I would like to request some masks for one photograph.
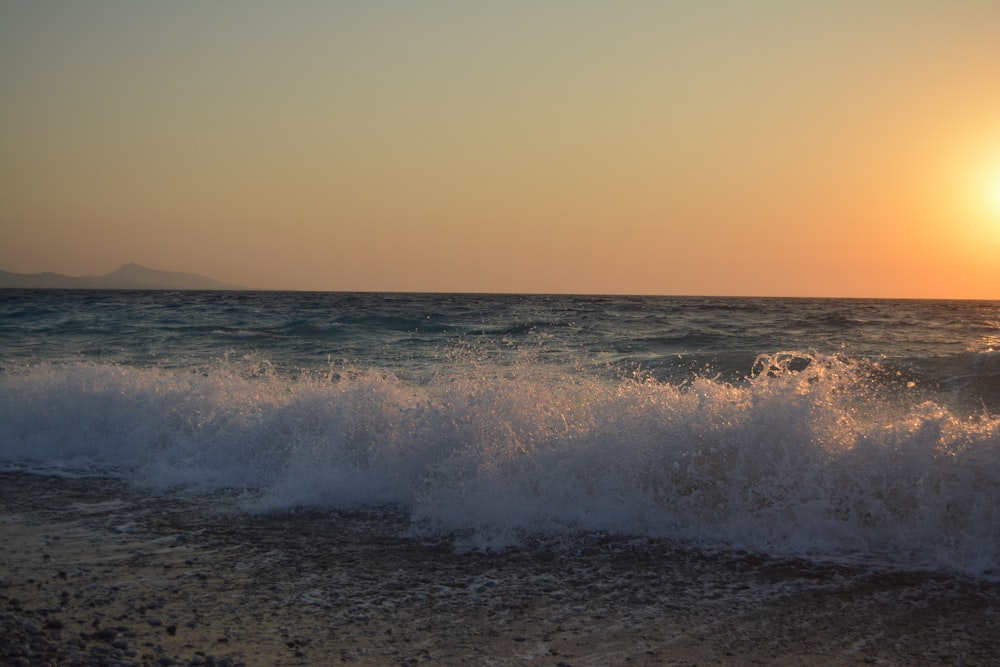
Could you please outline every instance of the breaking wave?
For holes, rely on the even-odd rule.
[[[988,413],[960,414],[906,381],[883,377],[877,365],[813,353],[783,353],[759,357],[750,376],[735,382],[703,374],[675,383],[638,375],[613,379],[566,371],[528,358],[513,365],[460,357],[445,363],[433,383],[411,383],[383,371],[364,369],[287,377],[275,372],[265,360],[226,361],[209,370],[186,372],[93,363],[45,364],[6,370],[0,377],[0,465],[4,470],[66,475],[115,475],[139,486],[169,493],[239,490],[243,509],[263,512],[305,507],[342,509],[391,505],[408,514],[414,536],[450,539],[462,549],[510,548],[533,536],[570,536],[585,531],[670,538],[702,546],[745,549],[772,554],[938,568],[984,577],[1000,577],[1000,419]],[[991,355],[972,363],[996,363]]]

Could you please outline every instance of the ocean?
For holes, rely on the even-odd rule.
[[[668,616],[676,631],[640,641],[630,634],[588,650],[569,641],[532,648],[493,618],[491,641],[463,639],[477,649],[453,654],[455,665],[473,656],[500,664],[600,664],[685,650],[689,664],[739,664],[751,649],[733,645],[732,625],[691,631],[664,600],[635,602],[648,585],[668,589],[667,571],[690,583],[673,601],[693,595],[690,582],[723,577],[727,613],[751,617],[783,595],[844,585],[876,587],[872,599],[911,594],[941,610],[940,590],[952,590],[985,625],[943,655],[970,665],[997,652],[1000,588],[1000,302],[842,299],[332,293],[4,290],[0,292],[0,482],[0,531],[51,552],[54,546],[29,530],[32,521],[88,534],[87,540],[147,540],[124,553],[162,554],[167,536],[186,535],[184,550],[201,538],[203,564],[235,544],[247,560],[217,569],[263,568],[281,553],[283,568],[266,570],[271,588],[298,582],[296,595],[317,598],[316,623],[336,618],[354,630],[382,619],[400,634],[399,605],[381,578],[355,597],[378,590],[385,604],[347,617],[324,577],[345,564],[313,556],[345,548],[392,551],[396,570],[421,559],[465,572],[462,615],[490,610],[513,622],[518,610],[491,608],[490,585],[515,595],[501,572],[530,572],[533,582],[586,607],[612,594],[598,586],[603,575],[632,596],[591,623],[608,633],[607,616],[625,608],[646,631]],[[831,664],[902,659],[872,637],[813,648]],[[340,659],[382,664],[410,659],[358,635]],[[308,637],[291,640],[285,628],[284,664],[309,664]],[[198,648],[195,644],[131,649],[135,661]],[[588,596],[563,578],[560,560],[588,574]],[[25,586],[32,569],[24,564],[7,568],[8,585]],[[256,664],[247,641],[226,643],[238,662]],[[790,650],[756,642],[763,661]],[[424,595],[442,595],[447,583],[422,581]],[[631,563],[629,576],[609,577],[613,563]],[[276,654],[260,647],[259,664],[278,664]]]

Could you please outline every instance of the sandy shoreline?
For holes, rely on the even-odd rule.
[[[454,554],[446,545],[427,545],[398,537],[403,519],[367,514],[301,514],[265,517],[228,513],[222,501],[176,499],[138,493],[110,481],[66,480],[5,473],[0,480],[0,664],[158,665],[473,664],[591,665],[624,664],[715,665],[995,664],[1000,656],[1000,585],[943,575],[815,565],[734,554],[710,555],[661,543],[594,536],[569,549],[535,546],[498,554]]]

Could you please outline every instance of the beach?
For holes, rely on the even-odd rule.
[[[145,493],[108,479],[64,479],[22,474],[0,475],[0,578],[0,661],[10,665],[244,665],[383,664],[599,665],[612,664],[723,665],[994,664],[1000,652],[1000,584],[938,573],[784,560],[739,552],[707,552],[662,541],[588,533],[569,542],[539,542],[496,552],[458,552],[448,543],[430,543],[406,537],[406,518],[391,511],[247,513],[233,511],[231,499]]]

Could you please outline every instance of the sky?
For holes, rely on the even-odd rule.
[[[266,289],[1000,299],[1000,2],[964,0],[695,1],[433,0],[135,2],[131,0],[0,0],[0,270],[100,275],[128,262]]]

